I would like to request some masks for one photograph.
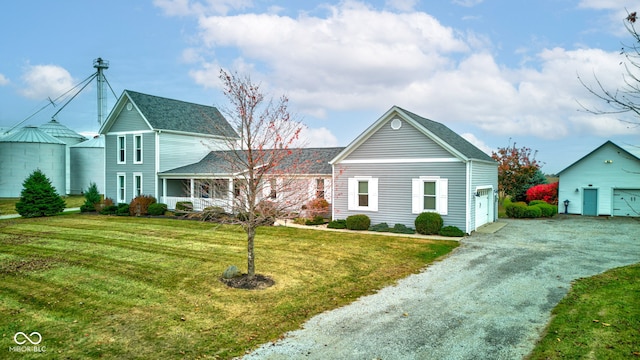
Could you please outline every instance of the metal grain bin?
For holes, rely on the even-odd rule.
[[[0,197],[19,197],[22,190],[22,183],[35,169],[40,169],[49,179],[60,195],[64,195],[66,191],[65,178],[66,178],[65,143],[33,126],[27,126],[0,139]]]
[[[65,188],[64,194],[70,194],[70,180],[71,176],[70,163],[70,151],[69,146],[75,145],[87,140],[87,138],[70,129],[53,118],[52,120],[39,126],[39,129],[63,142],[67,145],[65,156],[66,169]]]
[[[91,182],[96,183],[99,192],[104,195],[104,176],[105,172],[104,163],[104,153],[105,143],[103,135],[69,147],[70,151],[70,166],[71,170],[70,187],[70,194],[76,195],[81,194],[88,188]]]

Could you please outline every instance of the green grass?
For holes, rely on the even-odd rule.
[[[597,276],[577,280],[568,294],[553,311],[553,318],[546,331],[546,334],[536,347],[528,359],[623,359],[640,358],[640,264],[614,269]]]
[[[0,198],[0,215],[17,214],[15,209],[15,205],[19,198]],[[66,208],[74,208],[79,207],[83,204],[85,200],[84,196],[80,195],[71,195],[69,196],[64,196],[63,198],[66,203]]]
[[[246,272],[246,236],[241,228],[194,221],[72,214],[48,218],[2,220],[0,226],[0,358],[42,358],[41,354],[7,352],[14,345],[13,336],[18,332],[40,332],[47,358],[119,358],[133,359],[232,358],[263,343],[276,340],[286,332],[300,327],[303,322],[318,313],[344,305],[413,273],[456,247],[457,242],[276,227],[260,228],[256,239],[256,272],[272,277],[277,283],[268,289],[251,291],[228,288],[218,280],[222,273],[232,263]]]

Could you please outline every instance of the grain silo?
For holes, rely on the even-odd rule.
[[[65,143],[33,126],[27,126],[0,139],[0,197],[19,197],[22,190],[22,185],[25,179],[36,169],[40,169],[49,179],[60,195],[64,195],[66,190]]]
[[[70,167],[71,171],[70,186],[70,194],[76,195],[80,194],[88,188],[91,182],[96,183],[99,193],[104,194],[104,177],[105,173],[104,162],[104,152],[105,144],[103,136],[98,136],[78,144],[69,147],[70,153]]]
[[[86,137],[83,136],[70,129],[53,118],[52,120],[47,123],[40,125],[39,129],[63,142],[67,145],[65,153],[66,172],[65,179],[65,191],[60,195],[70,194],[70,179],[71,175],[70,164],[70,151],[69,147],[87,140]]]

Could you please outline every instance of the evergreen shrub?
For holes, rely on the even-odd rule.
[[[524,215],[526,211],[527,205],[525,202],[516,202],[514,203],[510,203],[506,205],[505,204],[505,209],[506,215],[510,218],[522,218],[526,217]]]
[[[370,227],[371,221],[370,223],[370,219],[367,215],[361,214],[353,215],[347,217],[346,222],[346,228],[350,230],[366,230]]]
[[[100,211],[99,213],[102,215],[114,215],[116,214],[118,210],[118,206],[116,205],[105,205]]]
[[[338,229],[346,229],[346,220],[344,219],[337,219],[339,220],[334,220],[329,222],[327,226],[327,228]]]
[[[96,211],[96,205],[101,202],[101,195],[98,191],[96,183],[92,182],[84,193],[85,203],[80,207],[81,212],[91,212]]]
[[[156,216],[164,215],[167,210],[167,205],[162,203],[155,203],[149,205],[148,210],[149,215]]]
[[[389,231],[393,233],[410,234],[415,234],[415,229],[405,226],[407,225],[401,224],[395,224],[394,227],[389,230]]]
[[[557,214],[557,206],[549,204],[545,202],[541,202],[543,203],[532,204],[529,205],[539,208],[541,211],[541,216],[544,217],[552,217]]]
[[[306,219],[305,221],[305,225],[321,225],[325,223],[325,220],[323,216],[317,215],[311,220]]]
[[[389,232],[390,230],[390,229],[387,223],[381,223],[379,224],[373,225],[369,227],[369,231],[384,232]]]
[[[429,235],[438,234],[443,225],[443,221],[441,216],[437,213],[433,212],[422,212],[415,220],[416,231],[420,234]]]
[[[66,205],[65,201],[57,192],[45,174],[41,170],[37,169],[26,178],[23,183],[23,189],[21,193],[19,201],[15,205],[16,211],[23,217],[27,218],[47,216],[53,216],[63,211]]]
[[[121,216],[129,216],[129,204],[125,203],[119,203],[117,206],[116,215]]]
[[[465,234],[462,230],[455,226],[448,226],[444,227],[440,230],[439,235],[443,236],[452,237],[463,237]]]

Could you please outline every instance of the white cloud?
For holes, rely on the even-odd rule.
[[[324,127],[318,128],[314,128],[304,127],[301,132],[300,137],[300,141],[298,145],[303,145],[306,147],[334,147],[338,146],[338,140],[335,135],[332,134],[330,130]]]
[[[477,138],[474,134],[470,133],[462,133],[461,136],[475,146],[481,150],[488,155],[491,155],[496,149],[491,148],[491,147],[486,144],[481,140]]]
[[[321,118],[331,110],[386,110],[395,104],[438,121],[466,123],[492,134],[510,136],[531,135],[547,139],[555,139],[586,134],[627,134],[638,129],[629,129],[612,119],[598,118],[586,113],[578,113],[579,103],[589,107],[601,105],[578,81],[577,74],[592,81],[593,73],[610,89],[620,88],[623,83],[619,53],[587,48],[572,50],[561,48],[545,49],[537,54],[530,54],[526,63],[511,68],[499,63],[495,57],[490,39],[484,34],[464,33],[443,25],[428,13],[414,11],[404,12],[377,10],[362,2],[348,0],[332,6],[327,4],[325,16],[304,14],[292,17],[269,13],[259,14],[249,13],[230,16],[207,16],[203,9],[198,18],[202,49],[191,48],[185,52],[185,58],[200,65],[190,73],[196,82],[206,87],[219,87],[218,74],[222,61],[213,56],[229,47],[237,55],[230,66],[241,73],[249,73],[273,93],[286,94],[303,114]],[[584,0],[582,7],[614,6],[603,1]],[[410,6],[414,1],[387,1],[397,7]],[[322,128],[310,132],[309,139],[322,139]],[[480,1],[458,2],[462,5],[477,5]],[[336,138],[326,135],[330,144]]]
[[[0,73],[0,86],[4,86],[9,84],[10,82],[10,80],[4,76],[4,75]]]
[[[57,65],[34,65],[28,67],[25,73],[22,77],[26,87],[20,89],[20,93],[24,96],[28,98],[41,100],[49,97],[53,99],[61,95],[75,86],[75,81],[67,70]]]

